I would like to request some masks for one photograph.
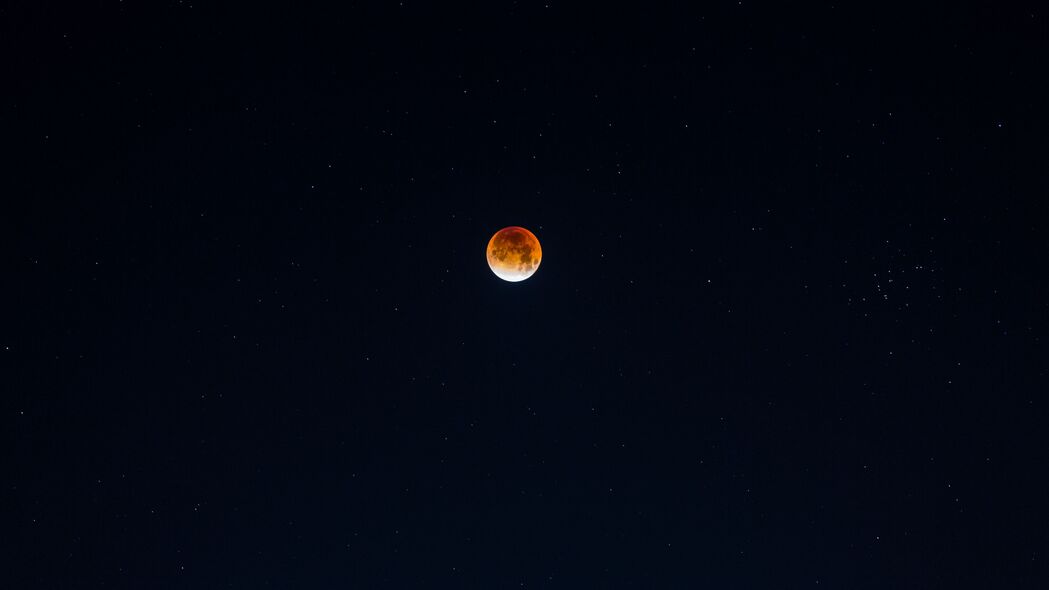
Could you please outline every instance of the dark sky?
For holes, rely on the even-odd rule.
[[[0,9],[4,53],[2,259],[0,345],[4,586],[12,588],[484,588],[984,588],[1045,588],[1049,577],[1049,424],[1047,231],[1049,183],[1045,81],[1049,14],[1042,2],[859,8],[833,2],[773,7],[744,2],[582,6],[559,2],[347,2],[321,9],[130,1],[25,3]],[[530,228],[543,244],[543,263],[534,277],[516,285],[498,280],[484,262],[488,237],[509,224]]]

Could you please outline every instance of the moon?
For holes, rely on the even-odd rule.
[[[510,226],[502,229],[495,233],[490,240],[487,247],[487,260],[490,268],[497,277],[505,281],[514,282],[519,282],[529,278],[535,273],[539,266],[542,258],[542,251],[539,241],[532,232],[522,227]]]

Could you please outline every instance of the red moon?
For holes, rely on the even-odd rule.
[[[495,233],[490,240],[487,247],[487,260],[490,268],[495,275],[503,280],[511,282],[520,282],[532,276],[539,266],[542,258],[542,252],[539,241],[533,233],[523,227],[511,226],[502,229]]]

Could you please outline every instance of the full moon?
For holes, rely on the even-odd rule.
[[[540,265],[542,253],[539,241],[533,233],[523,227],[511,226],[502,229],[495,233],[490,240],[487,247],[487,260],[490,268],[495,275],[504,281],[515,282],[522,281],[532,276]]]

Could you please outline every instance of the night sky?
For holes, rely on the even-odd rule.
[[[1049,15],[1043,2],[911,6],[729,2],[584,6],[565,2],[349,2],[320,7],[115,1],[25,2],[0,8],[4,68],[0,315],[1,586],[14,589],[116,588],[495,589],[1049,588],[1049,264],[1049,94],[1045,87]],[[506,283],[489,271],[484,248],[495,231],[513,224],[531,229],[543,245],[542,265],[526,282]]]

